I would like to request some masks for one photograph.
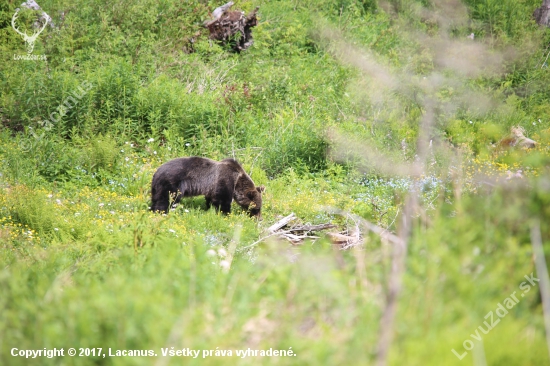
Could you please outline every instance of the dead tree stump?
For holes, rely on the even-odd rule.
[[[258,24],[257,17],[258,6],[257,8],[245,16],[243,11],[226,11],[216,19],[205,22],[205,27],[209,29],[210,34],[209,38],[219,42],[223,45],[228,45],[228,43],[235,52],[240,52],[250,47],[253,43],[252,30],[250,29]]]

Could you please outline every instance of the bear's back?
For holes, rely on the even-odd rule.
[[[245,173],[244,169],[242,167],[238,161],[232,158],[229,158],[222,160],[220,163],[232,169],[233,170],[237,171],[240,173]]]

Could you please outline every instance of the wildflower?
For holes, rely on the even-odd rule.
[[[151,138],[146,141],[149,143],[156,141],[154,139],[154,138]]]
[[[230,262],[226,260],[222,260],[221,262],[220,260],[220,265],[222,268],[222,269],[226,270],[226,271],[230,269]]]

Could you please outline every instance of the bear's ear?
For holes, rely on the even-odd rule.
[[[257,191],[260,193],[266,192],[265,191],[265,186],[261,185],[261,186],[256,187]]]
[[[254,190],[250,190],[246,192],[246,196],[249,200],[253,201],[255,198],[256,192]]]

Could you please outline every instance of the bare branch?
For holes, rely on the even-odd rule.
[[[290,234],[292,232],[290,231],[284,231],[280,232],[275,232],[268,235],[245,247],[239,249],[242,250],[240,251],[248,249],[257,245],[258,244],[271,237],[278,235]]]

